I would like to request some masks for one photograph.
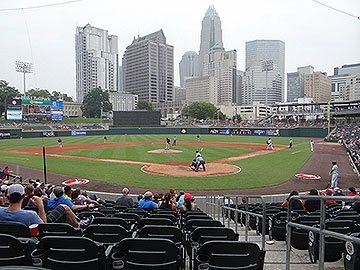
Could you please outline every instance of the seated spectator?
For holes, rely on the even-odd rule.
[[[307,199],[309,200],[305,200],[304,204],[303,202],[304,207],[307,212],[312,212],[320,210],[320,201],[319,199],[315,200],[313,200]],[[317,196],[319,195],[317,190],[315,189],[311,189],[309,193],[309,195],[313,196]]]
[[[190,193],[186,193],[184,196],[184,202],[180,207],[180,212],[183,213],[189,211],[193,211],[197,210],[197,206],[194,202],[193,198],[192,198]]]
[[[61,222],[65,220],[75,227],[86,228],[93,221],[93,216],[86,220],[78,223],[76,217],[73,213],[68,206],[62,204],[58,206],[46,216],[43,203],[40,197],[34,196],[29,199],[32,203],[38,207],[39,215],[35,211],[29,210],[22,210],[21,207],[23,201],[25,197],[25,191],[22,185],[18,184],[14,184],[9,187],[8,192],[8,196],[10,203],[9,207],[6,208],[0,207],[0,222],[7,223],[15,223],[23,225],[28,227],[33,224],[52,223],[56,223]]]
[[[163,196],[163,194],[157,193],[155,193],[153,197],[153,202],[155,202],[157,204],[162,200]]]
[[[0,177],[0,178],[2,181],[6,179],[9,179],[9,170],[7,165],[2,172],[1,170]]]
[[[293,199],[291,205],[290,210],[304,210],[304,209],[303,205],[301,201],[297,199],[294,200]],[[288,197],[285,202],[282,203],[282,208],[284,208],[288,207],[288,204],[291,197],[294,196],[298,195],[300,194],[296,191],[292,191]]]
[[[72,188],[69,186],[65,186],[64,188],[64,192],[63,196],[64,198],[69,200],[71,201]]]
[[[91,203],[95,204],[99,204],[99,202],[97,200],[96,195],[93,194],[88,196],[86,191],[81,192],[80,188],[75,190],[80,194],[79,196],[80,200],[84,201],[85,203],[83,204],[91,204]]]
[[[154,202],[152,200],[152,196],[153,196],[151,192],[150,191],[146,191],[144,195],[144,198],[139,201],[138,206],[140,208],[145,208],[152,209],[157,208],[158,205]]]
[[[35,188],[34,191],[34,196],[40,197],[43,202],[44,208],[46,212],[47,210],[47,206],[48,200],[47,196],[45,196],[40,188]],[[32,200],[29,200],[27,206],[37,206],[35,205],[30,201]]]
[[[354,202],[350,208],[350,210],[355,210],[359,215],[360,213],[360,202]]]
[[[137,196],[137,202],[134,202],[134,207],[138,207],[138,203],[145,197],[141,194]]]
[[[34,196],[34,186],[30,184],[25,187],[25,195],[26,195],[23,201],[22,209],[23,207],[24,209],[26,205],[27,206],[30,199],[31,198]]]
[[[50,185],[47,186],[45,190],[45,193],[48,198],[50,198],[50,194],[52,193],[54,186],[50,184]]]
[[[129,189],[125,187],[124,187],[122,191],[122,193],[123,195],[117,199],[115,205],[122,206],[129,208],[132,208],[134,206],[133,199],[128,196],[129,194]]]
[[[164,198],[164,200],[159,202],[157,208],[161,209],[170,210],[176,211],[177,210],[176,205],[175,199],[171,197],[171,194],[169,193],[165,193]]]
[[[6,185],[1,185],[0,201],[0,206],[4,206],[5,204],[6,192],[8,188],[8,186]]]
[[[350,187],[348,188],[350,192],[347,196],[359,196],[359,194],[354,187]]]
[[[346,196],[342,193],[344,192],[338,187],[336,187],[334,188],[334,192],[333,196]]]
[[[326,191],[325,189],[324,195],[327,196],[332,196],[332,190],[328,189]],[[336,201],[328,201],[327,199],[326,204],[326,205],[333,204],[331,203],[336,203]]]
[[[170,189],[169,192],[170,193],[172,198],[175,198],[176,197],[176,193],[175,189]]]
[[[176,200],[177,202],[176,204],[177,208],[181,208],[180,207],[184,202],[184,198],[185,192],[181,190],[181,192],[180,190]]]
[[[53,209],[57,207],[58,205],[63,204],[67,205],[72,211],[80,211],[86,209],[87,209],[90,207],[94,207],[94,204],[86,205],[75,205],[69,200],[64,198],[63,195],[63,188],[61,187],[55,187],[53,192],[55,196],[55,198],[50,200],[48,203],[48,207],[49,209]]]

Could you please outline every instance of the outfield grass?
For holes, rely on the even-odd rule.
[[[260,187],[278,184],[286,181],[292,177],[312,155],[305,138],[293,138],[295,147],[291,149],[287,149],[260,156],[238,161],[231,163],[242,168],[241,173],[234,175],[210,177],[181,177],[159,176],[142,173],[138,165],[117,164],[89,161],[51,158],[47,157],[47,169],[54,172],[124,185],[141,187],[170,189],[169,188],[196,190],[231,189]],[[175,150],[181,148],[184,153],[174,154],[153,154],[147,153],[148,149],[160,149],[162,145],[141,145],[124,147],[66,152],[65,154],[107,158],[114,158],[130,160],[138,160],[156,162],[190,161],[194,155],[195,146],[176,146]],[[6,140],[0,141],[0,150],[30,147],[56,145],[58,138],[36,138],[38,139]],[[36,168],[42,169],[42,157],[0,153],[0,161]],[[205,147],[203,155],[207,161],[250,152],[253,150],[248,149],[209,147]],[[265,145],[266,137],[227,136],[223,135],[201,135],[201,141],[261,143]],[[173,135],[125,135],[117,136],[108,136],[108,142],[155,141],[164,141],[166,137],[173,138]],[[88,136],[84,137],[62,137],[64,144],[98,143],[103,141],[103,136]],[[177,135],[177,141],[196,141],[196,135]],[[288,145],[289,138],[277,137],[272,138],[274,144]]]

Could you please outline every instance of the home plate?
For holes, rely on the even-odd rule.
[[[295,174],[296,177],[304,179],[313,180],[320,180],[321,178],[322,177],[318,175],[308,174]]]
[[[34,153],[34,155],[38,155],[38,153]]]

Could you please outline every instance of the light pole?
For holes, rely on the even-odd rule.
[[[274,70],[273,69],[273,61],[271,60],[264,60],[266,61],[262,61],[262,71],[265,71],[266,73],[266,88],[265,99],[266,113],[266,117],[268,117],[268,71]]]
[[[33,71],[33,67],[32,63],[29,63],[20,61],[16,61],[15,64],[15,69],[18,73],[19,72],[23,73],[24,83],[24,97],[26,94],[26,79],[25,77],[26,73],[32,73]]]

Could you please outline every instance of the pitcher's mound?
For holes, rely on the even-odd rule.
[[[184,152],[180,150],[176,150],[168,149],[170,150],[161,149],[158,149],[149,151],[147,152],[151,153],[155,153],[166,154],[173,153],[177,153]]]

